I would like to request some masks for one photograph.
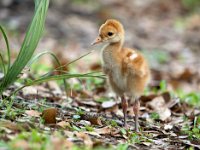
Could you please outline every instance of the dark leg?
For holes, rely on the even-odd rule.
[[[127,117],[127,112],[128,104],[126,99],[125,96],[122,96],[121,99],[122,103],[121,101],[122,105],[122,106],[124,117],[124,127],[127,127],[126,119]]]
[[[135,131],[138,132],[139,132],[138,126],[139,127],[138,119],[139,113],[140,103],[138,98],[136,98],[134,102],[133,109],[135,116]]]

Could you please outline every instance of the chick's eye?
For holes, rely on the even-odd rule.
[[[106,33],[109,35],[107,36],[112,36],[114,34],[111,32]]]

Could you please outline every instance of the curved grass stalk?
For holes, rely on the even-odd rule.
[[[84,54],[76,59],[66,64],[59,67],[55,68],[55,71],[59,71],[56,69],[59,69],[66,66],[70,65],[75,62],[90,54],[95,50],[92,50],[88,52],[89,53]]]
[[[60,62],[56,56],[56,55],[51,52],[47,51],[43,51],[45,52],[42,52],[38,54],[37,54],[33,57],[31,59],[28,63],[27,66],[29,67],[41,57],[46,54],[50,54],[48,55],[52,56],[53,60],[54,58],[56,62],[58,65],[61,65]]]
[[[56,62],[59,66],[61,66],[60,62],[56,56],[56,55],[51,52],[47,51],[43,51],[45,52],[42,52],[36,55],[31,59],[27,65],[29,67],[31,65],[41,57],[46,54],[49,54]],[[67,91],[67,84],[65,80],[66,79],[63,79],[64,87],[65,87],[65,91]],[[58,71],[61,73],[63,70]]]
[[[92,53],[94,50],[89,51],[88,53],[84,54],[76,59],[68,63],[58,67],[51,71],[43,75],[43,76],[47,76],[53,73],[54,72],[58,71],[64,73],[68,73],[66,72],[65,72],[62,70],[59,69],[62,68],[66,66],[68,66],[75,62],[88,55]]]
[[[10,58],[11,59],[10,53],[10,49],[8,39],[6,34],[2,26],[0,24],[0,30],[2,34],[5,41],[7,50],[8,62],[7,69],[6,69],[3,59],[2,55],[1,54],[2,59],[1,57],[2,63],[4,66],[4,74],[6,74],[10,67],[11,62]]]
[[[30,86],[38,84],[45,82],[51,81],[54,80],[60,80],[74,78],[80,78],[95,77],[104,79],[105,77],[105,75],[91,75],[97,72],[90,72],[92,73],[80,74],[64,74],[60,75],[48,76],[42,77],[38,79],[31,81],[28,82],[23,86],[19,88],[9,95],[11,96],[7,97],[9,98],[13,95],[17,93],[19,91],[28,86]]]
[[[26,86],[28,86],[38,84],[49,81],[56,80],[68,79],[73,78],[80,78],[93,77],[104,78],[103,76],[105,75],[90,75],[94,73],[88,73],[86,74],[66,74],[58,75],[43,77],[40,78],[32,81],[26,84]]]
[[[6,73],[6,69],[5,64],[3,58],[3,57],[0,52],[0,60],[2,63],[1,67],[2,65],[2,70],[5,75]]]

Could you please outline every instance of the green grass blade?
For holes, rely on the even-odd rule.
[[[30,67],[34,62],[38,61],[38,59],[44,55],[49,54],[51,57],[52,55],[52,57],[56,62],[59,66],[61,65],[58,59],[53,53],[48,51],[43,51],[45,52],[42,52],[36,55],[32,58],[31,59],[28,63],[27,66]]]
[[[0,24],[0,30],[2,34],[6,44],[7,49],[8,63],[7,70],[4,69],[5,72],[4,73],[5,75],[7,71],[10,67],[11,61],[10,59],[11,59],[10,53],[10,49],[8,39],[6,34],[2,26]],[[3,64],[5,65],[4,62]],[[3,61],[2,60],[2,62],[3,62]]]
[[[26,86],[28,86],[38,84],[49,81],[56,80],[68,79],[73,78],[80,78],[93,77],[104,78],[104,75],[92,75],[92,73],[89,73],[85,74],[65,74],[50,76],[41,77],[41,78],[34,80],[26,84]]]
[[[34,16],[30,25],[28,29],[18,56],[13,64],[8,71],[6,75],[3,79],[0,85],[0,94],[11,84],[16,80],[18,76],[29,61],[31,58],[37,46],[41,36],[43,32],[45,20],[49,2],[49,0],[37,0],[36,3],[36,7]]]
[[[95,50],[91,50],[93,51],[89,51],[88,53],[84,54],[76,59],[66,64],[56,68],[55,70],[57,70],[61,68],[69,65],[77,61],[90,54]]]
[[[43,52],[36,55],[31,59],[27,65],[28,67],[36,61],[38,61],[38,59],[44,55],[49,54],[56,62],[59,66],[61,66],[60,62],[56,56],[56,54],[55,56],[52,52],[46,51]],[[65,87],[65,91],[67,91],[67,84],[65,80],[66,79],[63,79],[64,87]],[[59,70],[60,73],[64,70],[61,68],[61,70]]]
[[[93,75],[98,72],[89,72],[91,73],[81,74],[64,74],[60,75],[48,76],[42,77],[38,79],[34,80],[28,82],[23,86],[14,91],[8,98],[13,95],[17,93],[19,91],[25,87],[34,85],[39,84],[41,83],[50,81],[55,80],[60,80],[74,78],[86,78],[90,77],[103,78],[104,80],[105,76],[106,75]]]
[[[5,76],[6,72],[6,69],[5,64],[3,58],[3,57],[0,52],[0,61],[2,62],[1,65],[2,70]]]

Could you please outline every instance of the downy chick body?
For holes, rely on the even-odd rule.
[[[112,19],[108,19],[105,23],[101,25],[98,36],[93,44],[101,43],[105,43],[105,45],[102,49],[102,67],[105,74],[107,75],[109,84],[113,90],[122,100],[122,105],[124,116],[124,124],[126,127],[126,115],[128,104],[125,95],[129,97],[134,103],[133,109],[135,114],[135,130],[138,131],[138,116],[140,104],[139,103],[139,98],[143,92],[150,78],[150,71],[147,62],[143,56],[140,52],[134,49],[126,48],[123,47],[124,41],[124,29],[122,25],[119,21]]]

